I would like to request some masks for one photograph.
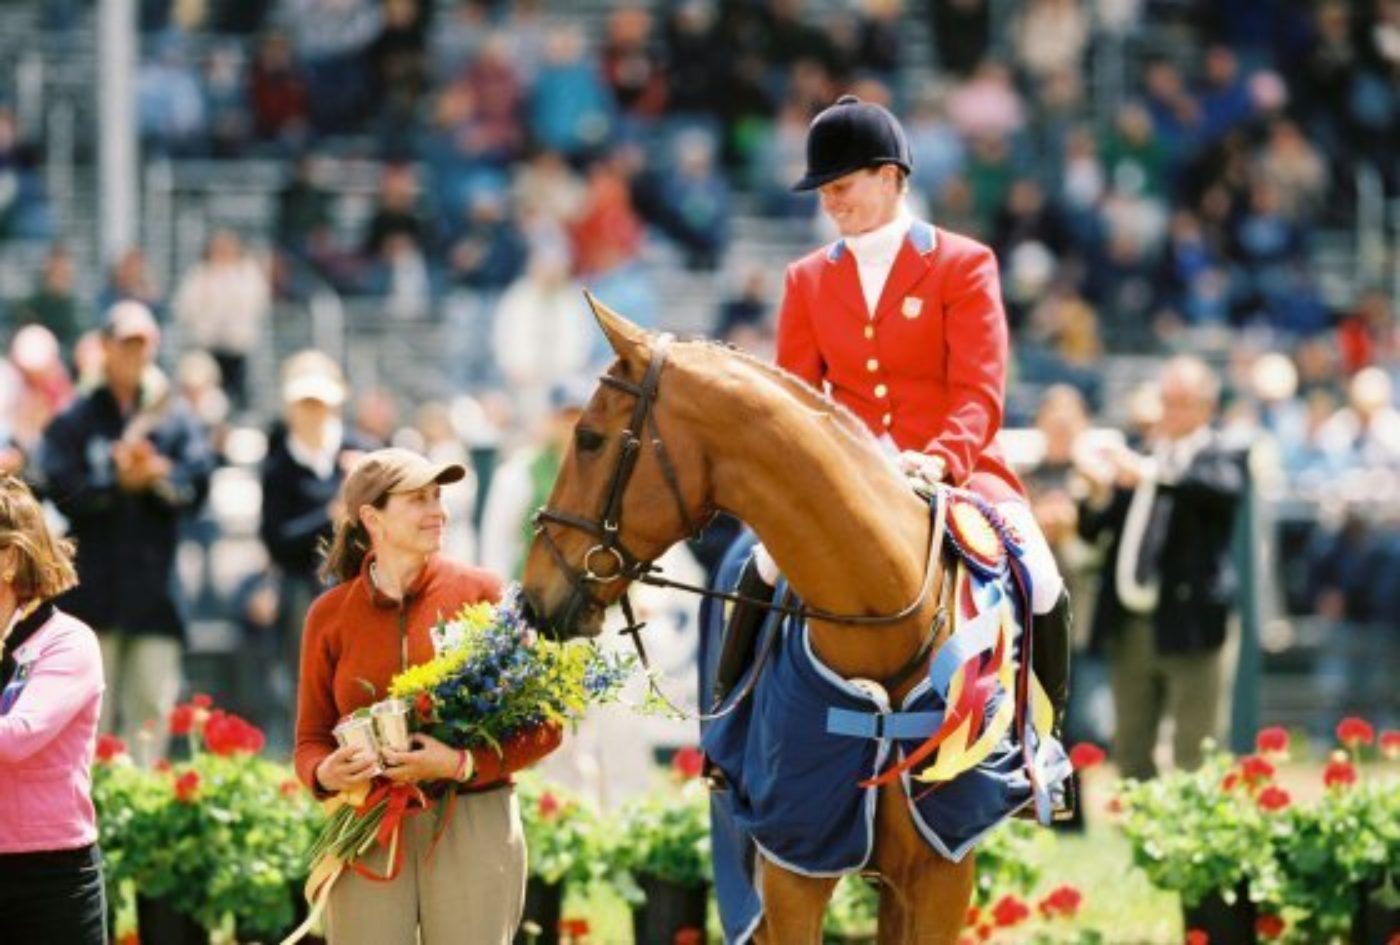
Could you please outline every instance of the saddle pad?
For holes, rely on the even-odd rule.
[[[771,661],[748,699],[727,716],[710,724],[702,739],[703,749],[728,780],[729,789],[714,795],[712,810],[716,890],[727,941],[745,942],[761,920],[762,904],[755,885],[757,852],[795,872],[815,876],[844,875],[861,869],[868,864],[873,844],[877,789],[859,786],[895,760],[890,754],[911,751],[922,741],[845,737],[827,732],[826,719],[831,707],[860,712],[887,712],[892,708],[842,679],[813,654],[806,626],[795,618],[772,622],[768,631],[781,634]],[[902,777],[918,830],[931,847],[950,860],[960,861],[988,831],[1033,799],[1022,750],[1007,734],[980,763],[945,783],[930,786]],[[927,678],[907,696],[899,711],[942,713],[946,706]],[[1068,775],[1068,761],[1057,742],[1039,745],[1045,771],[1056,783]],[[989,700],[986,715],[991,718],[1009,694],[998,690]]]

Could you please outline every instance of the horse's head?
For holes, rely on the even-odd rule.
[[[679,374],[669,336],[648,333],[589,296],[587,301],[617,357],[588,402],[577,423],[546,508],[537,513],[535,538],[528,552],[522,583],[525,603],[534,622],[557,637],[594,636],[601,631],[604,610],[668,548],[699,529],[711,515],[710,486],[699,440],[692,428],[697,408],[678,395]]]

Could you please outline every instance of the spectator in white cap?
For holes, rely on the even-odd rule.
[[[300,653],[301,631],[309,604],[325,588],[318,576],[321,546],[331,538],[338,494],[346,471],[361,454],[373,448],[347,430],[340,413],[347,399],[346,384],[339,365],[325,353],[310,348],[290,356],[281,367],[283,416],[272,428],[262,471],[262,515],[259,533],[274,567],[279,598],[276,641],[263,641],[275,671],[265,675],[273,689],[263,701],[272,739],[291,739],[287,724],[294,712],[296,670]]]

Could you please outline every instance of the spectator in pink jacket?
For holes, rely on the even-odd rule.
[[[55,608],[51,600],[77,582],[70,544],[51,535],[37,500],[18,477],[0,477],[0,772],[0,910],[8,941],[97,945],[105,943],[105,908],[102,870],[90,779],[104,681],[98,641],[89,626]]]

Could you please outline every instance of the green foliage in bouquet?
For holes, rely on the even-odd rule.
[[[1245,759],[1247,766],[1236,771],[1231,756],[1213,752],[1195,772],[1177,771],[1147,782],[1125,781],[1118,796],[1122,816],[1121,827],[1131,846],[1134,861],[1158,888],[1177,891],[1188,908],[1216,892],[1230,901],[1236,888],[1243,882],[1255,884],[1251,897],[1257,901],[1267,897],[1263,886],[1274,876],[1269,847],[1271,808],[1277,811],[1277,788],[1264,785],[1273,777],[1272,767],[1258,758]]]
[[[612,824],[608,859],[625,899],[634,902],[642,900],[640,889],[635,883],[636,876],[647,875],[684,887],[698,887],[711,882],[711,854],[708,789],[701,779],[691,778],[668,790],[649,793],[624,806]]]
[[[559,786],[550,784],[537,775],[528,772],[516,776],[516,790],[525,835],[530,875],[548,884],[566,882],[572,885],[586,885],[594,881],[602,856],[601,827],[596,813],[579,798]]]

